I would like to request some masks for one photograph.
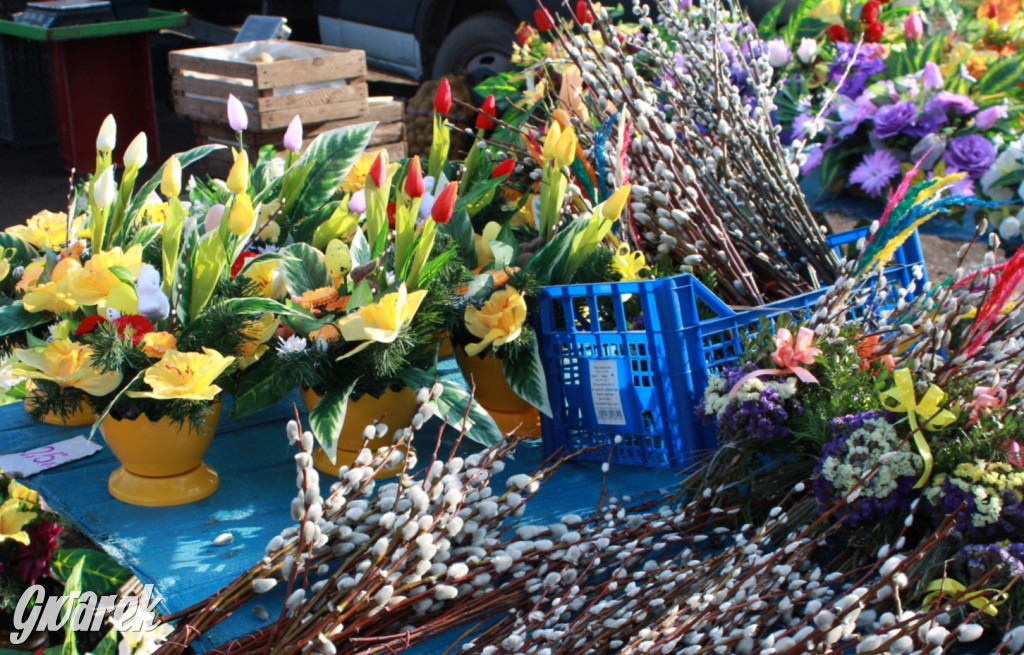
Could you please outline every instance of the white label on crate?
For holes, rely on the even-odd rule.
[[[601,425],[626,425],[627,422],[620,393],[618,362],[614,360],[591,360],[589,363],[590,391],[596,419]]]
[[[30,451],[0,456],[0,468],[12,476],[24,478],[69,462],[89,456],[103,449],[98,443],[89,440],[84,436],[80,435],[73,438],[45,446],[38,447]]]

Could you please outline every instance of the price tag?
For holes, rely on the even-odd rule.
[[[0,468],[12,476],[24,478],[46,470],[51,469],[66,463],[92,455],[103,448],[97,443],[81,435],[76,437],[25,452],[5,455],[0,455]]]
[[[623,402],[620,384],[619,360],[590,360],[589,365],[590,394],[595,419],[599,424],[607,426],[624,426],[628,424]]]

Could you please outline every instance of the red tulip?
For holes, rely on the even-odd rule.
[[[594,23],[594,17],[586,0],[578,0],[576,4],[576,16],[579,23],[584,24]]]
[[[386,207],[388,219],[389,227],[393,229],[396,227],[397,202],[390,202]]]
[[[542,32],[547,32],[554,28],[554,22],[553,18],[548,10],[544,8],[540,8],[534,11],[534,19],[538,29]]]
[[[450,182],[441,192],[437,197],[431,211],[431,217],[436,223],[443,224],[447,224],[450,220],[453,214],[457,199],[459,186],[458,182]]]
[[[450,112],[452,103],[452,94],[450,84],[447,78],[443,78],[440,83],[436,92],[434,100],[434,109],[437,114],[447,114]]]
[[[404,187],[405,194],[411,198],[421,198],[425,191],[425,187],[419,155],[413,157],[409,165]]]
[[[862,7],[861,20],[863,22],[869,24],[877,22],[878,17],[881,7],[881,3],[877,0],[870,0]]]
[[[496,115],[496,103],[495,98],[492,93],[486,98],[481,106],[481,111],[477,114],[476,121],[476,128],[484,130],[488,130],[494,127],[496,123],[494,119]]]
[[[514,171],[516,162],[514,158],[508,158],[497,165],[493,170],[490,178],[495,179],[509,175]]]
[[[383,159],[383,150],[376,158],[370,168],[369,173],[369,177],[378,188],[383,188],[386,183],[386,166]]]
[[[526,45],[538,32],[530,25],[523,23],[516,32],[515,35],[517,43],[521,46]]]
[[[831,41],[835,43],[840,42],[849,42],[849,35],[844,25],[833,25],[826,30]]]
[[[878,43],[884,34],[885,30],[885,26],[879,22],[872,22],[864,29],[864,41],[870,43]]]

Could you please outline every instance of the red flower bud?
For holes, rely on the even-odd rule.
[[[861,20],[863,22],[869,24],[877,22],[878,17],[881,7],[881,3],[877,0],[870,0],[862,7]]]
[[[386,167],[383,158],[383,152],[378,154],[370,168],[368,176],[379,189],[384,187],[386,183]]]
[[[496,114],[496,103],[495,98],[492,93],[484,101],[481,106],[481,111],[477,114],[476,121],[476,128],[484,130],[488,130],[494,127],[496,123],[494,119]]]
[[[404,187],[405,194],[411,198],[421,198],[425,191],[425,187],[419,155],[413,157],[409,165]]]
[[[831,25],[826,31],[827,34],[831,41],[835,43],[840,42],[849,42],[849,35],[844,25]]]
[[[84,318],[79,324],[75,331],[75,336],[81,336],[90,333],[95,330],[99,324],[107,322],[106,318],[100,315],[91,315]]]
[[[517,42],[520,46],[524,46],[537,35],[537,31],[531,26],[524,23],[517,30],[515,35]]]
[[[230,278],[233,279],[239,274],[247,261],[252,258],[256,257],[259,253],[252,251],[243,251],[232,264],[230,272]]]
[[[490,178],[495,179],[509,175],[514,171],[516,162],[515,159],[510,157],[497,165],[493,170]]]
[[[594,23],[594,17],[586,0],[578,0],[576,4],[576,16],[579,23],[584,24]]]
[[[552,16],[548,10],[544,8],[540,8],[534,11],[534,20],[538,28],[542,32],[547,32],[554,28],[554,21]]]
[[[431,217],[436,223],[443,224],[447,224],[450,220],[453,214],[457,199],[459,186],[458,182],[450,182],[441,192],[437,197],[431,211]]]
[[[884,34],[885,30],[885,26],[879,22],[872,22],[864,29],[864,41],[870,43],[878,43]]]
[[[450,84],[447,78],[443,78],[441,81],[435,94],[434,103],[434,109],[437,114],[447,114],[450,112],[452,103],[452,94]]]
[[[392,202],[387,205],[387,213],[389,226],[393,229],[396,225],[396,218],[397,206],[396,202]]]

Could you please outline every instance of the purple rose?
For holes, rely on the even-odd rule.
[[[954,93],[946,91],[939,91],[936,95],[925,103],[925,113],[941,113],[947,116],[951,111],[961,115],[972,113],[978,110],[977,105],[968,97],[962,94]]]
[[[967,135],[950,140],[943,158],[950,172],[964,171],[972,178],[979,179],[992,165],[996,156],[996,149],[990,140],[978,135]]]
[[[874,117],[874,134],[880,138],[887,138],[895,135],[913,123],[916,115],[916,109],[913,103],[908,101],[902,101],[895,104],[880,107]]]
[[[936,131],[947,123],[947,118],[945,114],[941,112],[926,112],[910,127],[904,129],[902,133],[917,138],[921,138],[935,133]]]

